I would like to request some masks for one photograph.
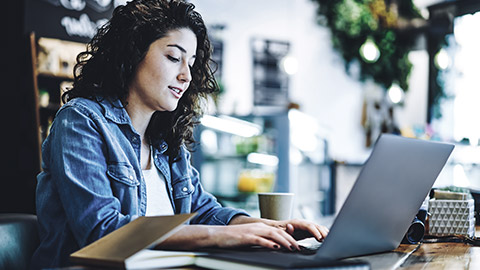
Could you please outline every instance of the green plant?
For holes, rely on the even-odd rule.
[[[322,0],[311,0],[319,4],[317,11],[319,24],[326,26],[330,29],[333,46],[337,49],[345,61],[345,67],[348,73],[352,63],[358,63],[360,67],[360,80],[372,79],[386,89],[396,82],[404,91],[408,91],[408,77],[412,67],[407,55],[414,45],[415,37],[409,30],[413,29],[411,21],[415,19],[421,20],[421,16],[411,0]],[[360,49],[368,40],[372,42],[378,47],[379,57],[373,61],[367,59],[360,53]]]

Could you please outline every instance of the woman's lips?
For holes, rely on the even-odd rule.
[[[171,92],[176,98],[180,98],[182,96],[183,90],[180,88],[176,87],[172,87],[170,86],[169,88]]]

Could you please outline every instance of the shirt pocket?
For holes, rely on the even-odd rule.
[[[113,180],[131,187],[135,187],[139,185],[141,183],[136,179],[135,174],[135,172],[132,166],[126,163],[122,164],[112,164],[108,165],[107,171],[107,175],[109,175]]]
[[[194,191],[194,188],[189,177],[187,176],[175,181],[173,184],[173,196],[174,200],[179,199],[181,199],[191,195]]]

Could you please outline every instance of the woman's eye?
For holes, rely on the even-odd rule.
[[[175,62],[175,63],[180,61],[181,60],[172,56],[167,55],[167,57],[170,61]]]

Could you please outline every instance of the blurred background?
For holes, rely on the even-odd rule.
[[[480,188],[480,126],[476,118],[480,114],[477,64],[480,60],[480,38],[477,33],[480,26],[480,2],[472,0],[443,1],[426,0],[191,0],[205,20],[214,49],[213,57],[217,67],[216,77],[222,91],[208,101],[207,112],[194,134],[200,143],[193,153],[192,162],[200,172],[203,185],[225,205],[244,208],[254,214],[258,212],[256,193],[270,191],[297,193],[295,212],[296,217],[313,218],[335,214],[341,206],[380,133],[398,134],[402,136],[455,143],[456,149],[436,182],[434,187],[457,187],[475,191]],[[72,70],[76,56],[93,36],[96,28],[107,21],[115,7],[126,2],[121,0],[25,0],[7,2],[8,26],[4,25],[7,39],[3,42],[7,70],[3,72],[5,123],[2,151],[6,161],[1,163],[4,174],[0,197],[0,212],[34,212],[34,193],[36,176],[40,170],[40,147],[61,104],[59,96],[72,82]]]

